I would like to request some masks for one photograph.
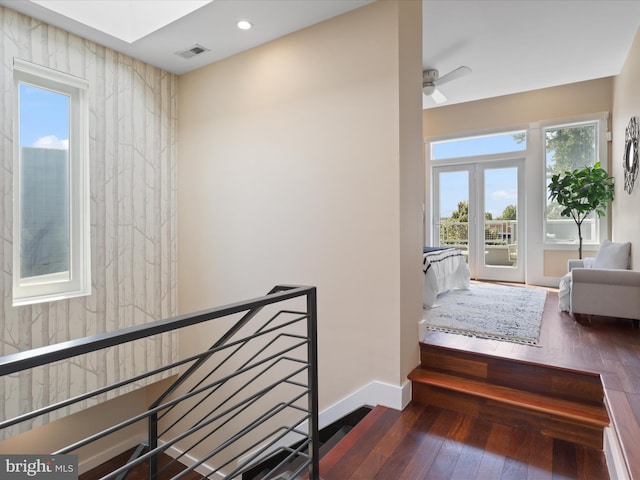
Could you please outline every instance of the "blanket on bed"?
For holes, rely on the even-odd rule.
[[[470,272],[464,256],[461,251],[455,248],[440,248],[440,249],[423,254],[423,272],[425,276],[424,282],[423,301],[425,306],[430,307],[434,304],[438,294],[454,288],[468,289],[470,282]]]

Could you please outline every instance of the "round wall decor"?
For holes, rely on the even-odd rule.
[[[632,193],[637,176],[639,167],[638,162],[638,142],[640,134],[640,127],[638,117],[636,116],[630,118],[630,120],[625,132],[625,143],[623,156],[624,186],[626,192],[630,194]]]

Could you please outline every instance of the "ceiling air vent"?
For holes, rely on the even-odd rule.
[[[182,51],[179,51],[175,53],[183,58],[188,59],[193,57],[204,53],[211,50],[207,48],[197,44]]]

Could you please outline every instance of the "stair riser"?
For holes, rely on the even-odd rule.
[[[425,369],[483,381],[492,384],[563,399],[577,401],[587,404],[598,405],[603,405],[604,394],[601,381],[598,375],[524,363],[511,360],[428,346],[421,344],[421,367]]]
[[[508,404],[434,386],[413,382],[412,398],[414,402],[424,405],[433,405],[439,407],[481,418],[489,421],[523,429],[602,450],[604,433],[602,428],[583,423],[557,415],[539,412],[525,407]]]

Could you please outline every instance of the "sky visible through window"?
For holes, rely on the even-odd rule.
[[[45,148],[68,149],[69,129],[69,96],[23,83],[20,83],[19,91],[20,99],[20,147],[27,146]]]
[[[526,150],[526,141],[524,141],[524,132],[510,132],[499,134],[457,139],[431,143],[431,158],[435,163],[439,160],[522,151]],[[512,169],[492,169],[487,171],[488,177],[490,171],[490,182],[485,183],[485,211],[491,213],[494,219],[501,216],[506,206],[517,204],[517,179]],[[468,177],[466,172],[448,172],[444,179],[446,184],[440,183],[440,216],[446,218],[458,209],[458,201],[468,201]],[[517,142],[515,135],[522,134],[523,141]],[[473,162],[472,158],[469,163]]]

